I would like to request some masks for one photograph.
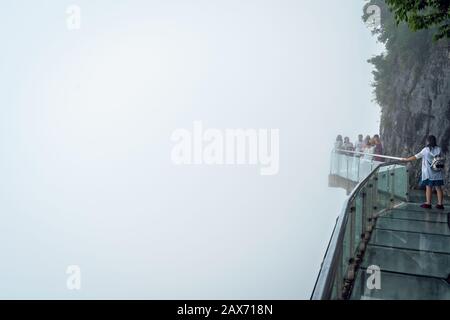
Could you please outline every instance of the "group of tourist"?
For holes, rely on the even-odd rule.
[[[349,137],[342,138],[342,135],[338,135],[336,139],[334,149],[340,151],[355,151],[361,153],[379,155],[383,155],[383,148],[379,134],[375,134],[372,138],[368,134],[364,139],[362,134],[359,134],[357,140],[354,144],[351,142]],[[374,161],[383,161],[383,159],[379,157],[374,156]]]

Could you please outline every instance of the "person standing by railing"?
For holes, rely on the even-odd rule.
[[[334,147],[335,150],[338,151],[342,149],[343,147],[343,142],[342,135],[338,135],[335,142]]]
[[[437,146],[436,137],[432,135],[427,137],[427,146],[420,152],[414,156],[402,159],[404,162],[410,162],[418,159],[422,159],[422,180],[421,185],[426,187],[426,202],[420,206],[426,209],[432,209],[432,189],[435,188],[437,193],[438,203],[435,208],[444,210],[443,201],[443,192],[442,187],[444,184],[443,164],[444,162],[441,156],[441,148]]]
[[[364,150],[366,150],[366,148],[370,143],[371,138],[370,135],[366,135],[366,137],[364,139]]]
[[[344,140],[344,142],[342,148],[346,151],[354,151],[354,149],[353,145],[350,140],[349,137],[345,137]]]
[[[360,134],[358,135],[358,139],[356,143],[355,144],[355,151],[360,152],[364,152],[364,148],[365,144],[363,140],[363,136],[364,135]]]
[[[374,154],[379,155],[383,155],[383,147],[380,138],[381,137],[377,134],[375,134],[373,138],[374,143],[375,147],[374,150]],[[383,158],[374,156],[374,160],[377,161],[381,162],[384,161]]]
[[[375,151],[375,145],[374,140],[367,136],[366,138],[366,142],[364,150],[364,154],[365,152],[366,154],[364,157],[364,159],[371,161],[373,160],[373,156],[371,156]]]

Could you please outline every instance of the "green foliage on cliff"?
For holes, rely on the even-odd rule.
[[[381,16],[379,20],[380,25],[372,31],[386,47],[386,52],[369,60],[374,66],[374,87],[375,99],[382,108],[387,107],[394,101],[395,91],[394,78],[400,72],[410,73],[414,75],[419,75],[421,62],[426,61],[429,52],[432,46],[436,44],[433,40],[433,35],[437,30],[434,28],[417,31],[412,31],[406,22],[397,22],[394,14],[390,9],[384,0],[372,0],[365,4],[363,19],[366,23],[372,17],[373,13],[368,10],[372,6],[377,6],[381,11],[379,12]]]
[[[386,1],[394,15],[396,23],[406,22],[409,26],[414,31],[436,27],[437,29],[433,39],[438,40],[444,38],[450,38],[450,0],[386,0]]]

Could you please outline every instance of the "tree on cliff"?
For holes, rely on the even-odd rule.
[[[414,31],[433,28],[438,28],[433,39],[438,40],[444,38],[450,38],[450,0],[385,0],[394,15],[396,23],[406,22],[410,28]]]

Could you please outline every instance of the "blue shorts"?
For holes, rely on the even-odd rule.
[[[442,180],[431,180],[427,179],[422,181],[421,184],[422,187],[429,186],[431,187],[442,186],[444,185],[444,181]]]

